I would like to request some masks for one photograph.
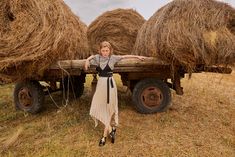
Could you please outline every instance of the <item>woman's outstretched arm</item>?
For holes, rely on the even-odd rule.
[[[92,55],[86,59],[84,67],[86,71],[87,69],[88,71],[88,69],[90,66],[90,60],[94,58],[95,56],[96,55]]]
[[[124,55],[120,58],[122,59],[133,58],[141,59],[139,60],[143,60],[148,57],[136,55]]]

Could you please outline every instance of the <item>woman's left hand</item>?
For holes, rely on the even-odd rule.
[[[85,61],[84,69],[85,67],[85,70],[88,70],[90,66],[90,63],[88,59]]]

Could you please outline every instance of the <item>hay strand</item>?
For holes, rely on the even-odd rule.
[[[5,150],[14,145],[19,138],[23,131],[23,127],[19,127],[16,132],[15,132],[10,136],[12,137],[10,137],[3,142],[3,150]]]

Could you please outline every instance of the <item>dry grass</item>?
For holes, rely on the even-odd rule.
[[[91,100],[90,90],[89,86],[91,79],[87,77],[87,82],[85,92],[80,100],[71,102],[67,107],[56,108],[51,101],[47,99],[47,110],[37,115],[31,115],[21,112],[15,112],[13,108],[11,94],[12,85],[4,86],[0,86],[0,148],[1,156],[191,156],[219,156],[228,157],[235,156],[235,94],[235,72],[231,75],[209,74],[193,74],[192,80],[186,79],[182,80],[185,92],[184,96],[177,96],[173,91],[173,101],[172,105],[166,112],[157,114],[145,115],[137,113],[130,102],[131,98],[130,92],[120,85],[122,84],[118,80],[119,96],[120,125],[117,134],[117,140],[114,145],[109,142],[102,148],[98,147],[98,141],[102,133],[102,127],[94,128],[94,124],[88,114]],[[20,136],[3,151],[4,143],[16,134],[20,127],[22,130]],[[52,95],[56,100],[60,105],[60,93],[56,93]]]

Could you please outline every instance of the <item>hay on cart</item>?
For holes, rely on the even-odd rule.
[[[86,34],[87,28],[85,24],[75,15],[72,12],[66,4],[61,0],[32,0],[28,1],[22,0],[1,0],[0,5],[0,75],[1,81],[14,82],[12,81],[23,80],[27,78],[34,79],[39,76],[43,75],[44,70],[48,68],[51,63],[61,59],[78,59],[88,57],[88,43]]]
[[[114,10],[105,12],[97,18],[89,25],[88,30],[88,39],[90,48],[92,53],[98,53],[98,50],[100,42],[105,41],[109,41],[113,47],[114,49],[114,54],[119,54],[121,55],[126,54],[130,54],[132,50],[136,40],[137,34],[140,28],[145,21],[145,20],[139,13],[132,9],[116,9]]]
[[[216,65],[233,65],[235,61],[235,9],[225,3],[212,0],[174,0],[158,10],[149,20],[145,22],[139,32],[134,49],[134,54],[150,56],[155,56],[174,65],[179,65],[184,67],[191,73],[197,64]]]

